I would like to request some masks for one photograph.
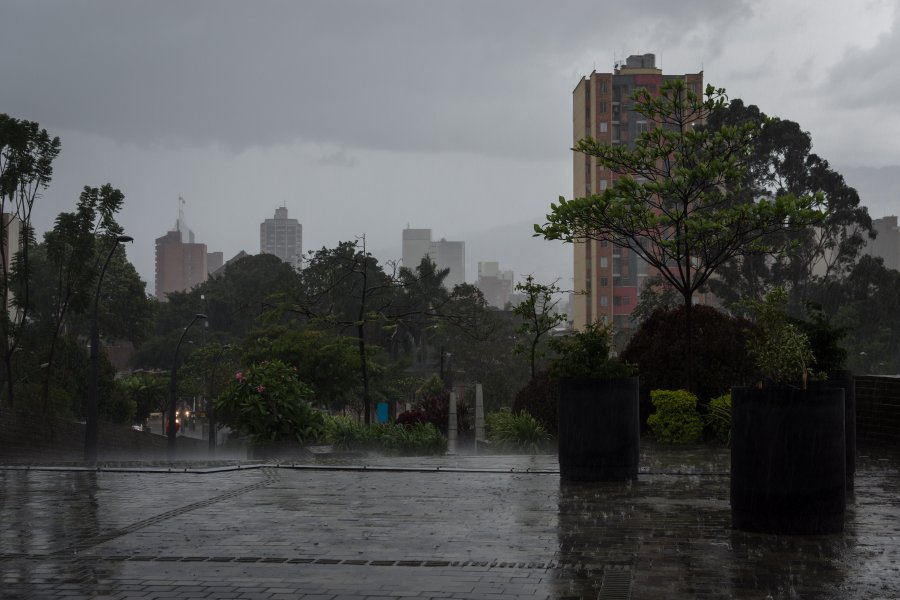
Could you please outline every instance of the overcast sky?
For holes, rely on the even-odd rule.
[[[406,226],[432,228],[435,237],[469,240],[467,280],[474,281],[476,261],[501,260],[501,267],[545,279],[571,277],[571,248],[530,238],[530,224],[540,220],[558,195],[571,196],[571,92],[581,77],[593,71],[610,72],[616,59],[651,52],[666,74],[704,71],[705,80],[771,115],[794,120],[813,135],[814,150],[837,167],[900,167],[900,13],[897,0],[792,0],[474,1],[155,1],[0,0],[0,112],[38,122],[63,141],[52,184],[34,213],[39,235],[61,210],[72,210],[82,187],[110,182],[127,195],[120,222],[135,239],[127,254],[154,293],[154,241],[175,225],[179,194],[186,199],[185,218],[199,240],[229,257],[240,251],[259,252],[259,223],[283,205],[303,224],[305,251],[363,235],[381,260],[400,257],[401,230]],[[862,198],[874,217],[897,213],[897,198]],[[507,240],[521,226],[521,247]]]

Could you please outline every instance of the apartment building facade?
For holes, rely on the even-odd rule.
[[[683,78],[689,89],[701,95],[703,91],[703,73],[666,75],[656,66],[654,54],[631,55],[608,73],[594,72],[580,81],[573,92],[573,142],[589,137],[608,144],[624,144],[632,147],[640,134],[656,126],[634,110],[631,94],[640,87],[654,94],[658,93],[665,80]],[[653,274],[649,266],[634,253],[605,241],[587,240],[574,243],[574,291],[571,315],[575,329],[583,329],[588,323],[599,322],[613,324],[618,330],[632,327],[630,315],[636,306],[641,289],[648,276]],[[595,158],[573,152],[573,197],[585,197],[603,192],[618,178],[618,174],[596,164]]]

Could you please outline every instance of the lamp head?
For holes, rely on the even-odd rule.
[[[117,236],[116,241],[119,242],[133,242],[133,237],[125,235],[119,235],[121,236]]]

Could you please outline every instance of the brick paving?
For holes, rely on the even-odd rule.
[[[900,459],[874,451],[862,452],[843,534],[805,537],[750,534],[730,530],[727,450],[712,448],[681,449],[644,446],[639,481],[625,484],[560,484],[555,456],[512,456],[344,459],[315,464],[245,465],[237,469],[185,464],[173,469],[150,467],[83,469],[0,468],[0,599],[91,598],[327,599],[466,598],[526,599],[699,598],[900,598]]]

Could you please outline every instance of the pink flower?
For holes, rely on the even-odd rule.
[[[265,392],[265,388],[264,385],[260,384],[256,389],[257,389],[257,392],[261,394]]]
[[[244,380],[244,376],[242,372],[237,372],[235,375],[235,380],[240,382]]]

